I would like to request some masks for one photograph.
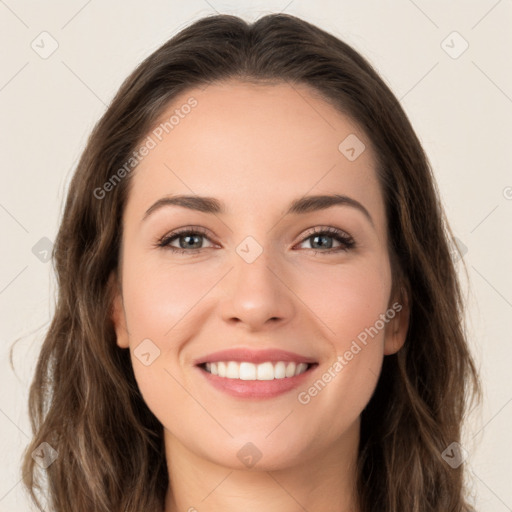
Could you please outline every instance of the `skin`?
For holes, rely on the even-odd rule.
[[[409,320],[406,304],[308,404],[298,403],[297,394],[307,389],[343,355],[364,329],[373,325],[399,298],[393,297],[384,202],[377,178],[370,140],[356,123],[330,106],[306,86],[259,85],[231,81],[181,93],[161,117],[167,119],[193,95],[199,104],[143,159],[135,171],[123,218],[121,274],[110,276],[117,285],[112,316],[120,349],[130,349],[135,376],[146,404],[164,426],[166,457],[171,480],[164,511],[262,511],[296,512],[301,506],[308,511],[360,511],[355,495],[355,469],[361,414],[376,386],[384,356],[398,351],[404,342]],[[199,357],[231,347],[280,348],[312,357],[320,364],[304,386],[270,399],[238,399],[216,389],[206,381],[192,362]],[[359,210],[346,204],[304,214],[283,215],[290,202],[304,195],[343,193],[361,203],[371,215],[373,223]],[[161,207],[142,220],[146,211],[158,200],[173,193],[215,197],[226,204],[226,214],[203,213],[176,206]],[[201,252],[180,254],[155,246],[158,240],[175,230],[191,225],[204,227],[209,233],[198,241]],[[347,251],[329,252],[343,244],[327,237],[328,248],[312,245],[311,228],[331,226],[345,231],[357,244]],[[349,161],[337,148],[349,134],[356,134],[367,148],[355,161]],[[235,250],[246,237],[252,235],[264,252],[249,264]],[[147,367],[133,353],[145,338],[159,348],[161,354]],[[249,469],[236,454],[249,441],[263,454],[255,466]],[[179,249],[180,238],[171,244]]]

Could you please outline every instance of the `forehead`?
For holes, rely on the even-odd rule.
[[[349,195],[366,204],[376,217],[382,216],[383,206],[370,140],[354,121],[323,100],[315,91],[304,85],[282,83],[269,85],[229,81],[187,90],[178,96],[169,104],[144,140],[152,147],[135,169],[128,204],[128,208],[148,208],[154,201],[167,194],[195,194],[219,197],[234,214],[241,211],[259,214],[262,208],[280,210],[293,199],[308,194],[337,193]],[[357,159],[353,158],[354,152],[346,153],[347,147],[356,151]]]

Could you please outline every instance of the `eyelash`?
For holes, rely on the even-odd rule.
[[[341,251],[347,252],[356,246],[354,239],[341,230],[331,227],[317,227],[299,242],[299,245],[316,235],[327,235],[344,245],[342,247],[332,248],[326,250],[308,249],[316,254],[319,253],[328,254],[337,253]],[[155,246],[159,248],[163,248],[172,252],[181,254],[190,253],[196,254],[207,248],[193,249],[185,249],[173,247],[168,244],[184,235],[199,235],[208,238],[206,230],[200,227],[187,227],[168,234],[158,240]]]

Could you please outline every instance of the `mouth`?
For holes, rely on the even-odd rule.
[[[210,374],[221,378],[248,381],[267,381],[289,379],[303,374],[318,366],[318,363],[309,363],[289,361],[268,361],[257,364],[246,361],[217,361],[215,362],[207,362],[197,365],[201,369]]]
[[[319,363],[300,363],[279,361],[275,362],[268,361],[258,364],[242,361],[218,361],[197,364],[196,367],[207,384],[217,391],[237,399],[250,400],[262,400],[276,398],[280,396],[288,396],[295,389],[307,386],[307,382],[312,378]]]
[[[197,359],[193,363],[206,383],[219,391],[240,399],[267,399],[283,395],[306,383],[319,364],[313,357],[276,348],[256,349],[249,347],[237,346],[210,354]]]

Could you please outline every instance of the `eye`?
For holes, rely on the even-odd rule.
[[[187,227],[166,235],[157,241],[157,247],[164,248],[176,253],[198,253],[204,248],[201,247],[203,239],[208,239],[205,229],[198,227]],[[179,247],[171,245],[174,241],[178,241]]]
[[[317,227],[300,243],[302,244],[309,241],[313,247],[311,248],[315,253],[330,253],[342,251],[347,251],[355,246],[355,241],[351,236],[339,229],[331,227]],[[333,239],[340,243],[341,246],[333,248],[333,241],[328,239]]]
[[[156,246],[173,252],[182,254],[186,253],[193,254],[197,254],[207,247],[201,247],[204,240],[209,240],[206,230],[200,227],[186,227],[168,234],[157,241]],[[351,236],[339,229],[331,227],[316,227],[308,236],[302,240],[301,245],[308,241],[314,246],[310,248],[316,253],[332,253],[342,251],[347,251],[355,246],[355,241]],[[333,241],[328,239],[333,239],[340,244],[338,247],[333,247]],[[178,242],[178,247],[171,244]]]

